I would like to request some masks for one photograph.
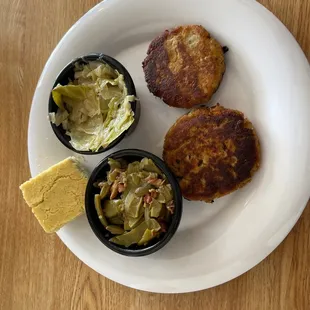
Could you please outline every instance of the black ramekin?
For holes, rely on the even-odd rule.
[[[127,256],[143,256],[151,254],[157,251],[167,244],[176,232],[180,222],[182,214],[182,194],[177,180],[171,171],[161,159],[150,153],[142,150],[132,149],[124,149],[111,154],[100,162],[98,166],[93,171],[89,179],[85,195],[85,205],[87,218],[92,229],[95,234],[102,243],[110,249],[120,254]],[[107,174],[110,169],[108,162],[108,158],[119,159],[124,159],[128,162],[139,161],[144,157],[152,159],[158,168],[164,173],[172,187],[175,209],[166,232],[161,235],[158,239],[155,239],[145,246],[140,246],[134,245],[128,248],[115,244],[108,240],[113,236],[103,226],[98,217],[94,204],[94,195],[99,193],[99,189],[94,186],[94,183],[99,180],[106,180]]]
[[[77,58],[73,60],[61,71],[56,80],[53,86],[53,89],[57,84],[66,85],[71,81],[74,80],[74,76],[76,64],[84,65],[94,61],[98,62],[102,62],[107,64],[124,76],[124,81],[128,91],[128,95],[132,95],[136,97],[136,92],[134,84],[132,79],[129,73],[124,66],[115,59],[109,56],[102,54],[96,53]],[[123,133],[117,138],[113,141],[105,148],[101,147],[97,152],[87,151],[80,151],[75,149],[70,143],[70,136],[66,135],[62,125],[57,126],[50,122],[53,130],[55,134],[61,143],[68,148],[73,151],[80,154],[89,155],[102,153],[112,148],[120,142],[124,137],[132,132],[135,128],[139,120],[140,112],[140,105],[138,100],[130,102],[134,115],[135,120],[128,130]],[[52,97],[52,92],[49,98],[48,113],[57,112],[58,108]]]

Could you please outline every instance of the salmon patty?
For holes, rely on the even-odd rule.
[[[225,64],[223,48],[215,39],[211,37],[208,31],[199,25],[188,25],[186,26],[180,26],[171,30],[167,30],[151,42],[147,52],[147,56],[143,62],[143,68],[147,85],[151,93],[160,98],[170,106],[182,108],[192,108],[193,106],[208,102],[219,87],[225,70]]]
[[[178,119],[165,136],[163,156],[164,160],[178,178],[183,195],[187,200],[197,200],[211,202],[215,199],[230,193],[250,182],[253,175],[258,169],[260,164],[260,148],[258,138],[251,122],[244,117],[243,113],[236,110],[227,109],[219,105],[210,108],[206,107],[198,108],[185,115]]]

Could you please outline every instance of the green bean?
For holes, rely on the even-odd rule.
[[[103,184],[102,182],[102,186],[100,192],[100,198],[103,199],[109,194],[110,188],[110,184],[109,186],[108,182],[104,182]]]
[[[108,163],[110,167],[110,169],[111,171],[115,169],[115,168],[119,168],[120,170],[121,166],[121,163],[119,161],[115,160],[112,158],[108,158]]]
[[[138,217],[140,213],[140,209],[142,206],[143,198],[141,197],[137,197],[134,193],[130,192],[127,196],[125,200],[125,215],[128,216],[135,218],[137,218]]]
[[[162,204],[155,199],[153,199],[150,205],[150,213],[151,217],[157,217],[155,218],[159,217],[160,214],[162,209]]]
[[[144,233],[147,228],[147,225],[145,221],[143,221],[140,225],[130,231],[120,235],[114,237],[110,239],[111,242],[127,247],[128,247],[133,244],[137,244],[141,239],[143,237]]]
[[[95,209],[96,209],[98,217],[100,221],[103,225],[104,227],[108,226],[108,223],[103,213],[101,206],[101,199],[99,194],[96,194],[94,198]]]
[[[148,193],[151,188],[152,188],[150,184],[144,184],[143,186],[139,187],[135,190],[135,194],[139,197],[141,197]]]
[[[167,181],[166,177],[151,159],[144,158],[140,161],[128,163],[109,158],[110,171],[107,174],[107,181],[100,180],[98,184],[101,193],[95,195],[95,205],[98,216],[102,224],[110,233],[114,235],[109,241],[127,247],[136,244],[141,246],[146,244],[161,233],[167,231],[162,228],[166,229],[171,221],[173,204],[173,194],[171,186]]]
[[[114,225],[122,225],[124,224],[124,220],[119,216],[114,217],[110,218],[109,217],[109,222]]]
[[[121,206],[123,203],[124,202],[120,199],[116,199],[118,200],[105,200],[103,205],[103,209],[104,213],[107,218],[110,218],[118,216],[121,210]]]
[[[107,230],[113,234],[116,235],[120,235],[124,233],[124,229],[122,227],[115,225],[109,225],[106,227],[106,231]]]
[[[153,230],[147,229],[146,229],[142,237],[138,243],[138,245],[145,245],[150,241],[155,238],[158,234],[158,233]]]
[[[161,170],[156,166],[152,160],[147,158],[143,158],[141,161],[140,168],[141,166],[141,170],[144,170],[149,172],[153,172],[158,174],[162,174]]]
[[[161,226],[158,222],[158,221],[152,218],[147,221],[145,221],[148,229],[156,231],[160,231],[161,230]]]

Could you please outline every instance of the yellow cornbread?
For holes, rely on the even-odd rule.
[[[84,198],[87,182],[87,177],[79,168],[77,162],[74,157],[69,157],[24,183],[20,186],[24,199],[28,205],[45,231],[49,233],[53,233],[72,220],[84,212]]]

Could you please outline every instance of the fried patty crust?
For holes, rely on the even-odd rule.
[[[260,147],[258,138],[251,122],[244,117],[243,113],[217,105],[211,108],[205,107],[198,108],[179,118],[166,134],[164,145],[163,158],[166,163],[178,178],[183,196],[189,200],[197,200],[211,202],[215,199],[230,193],[250,182],[253,175],[258,169],[260,164]]]
[[[171,30],[167,30],[153,40],[150,45],[147,52],[147,56],[142,64],[148,89],[156,96],[161,98],[164,102],[170,106],[182,108],[191,108],[196,105],[208,102],[219,87],[225,70],[225,62],[223,48],[215,39],[211,37],[208,31],[199,25],[189,25],[185,26],[180,26]]]

